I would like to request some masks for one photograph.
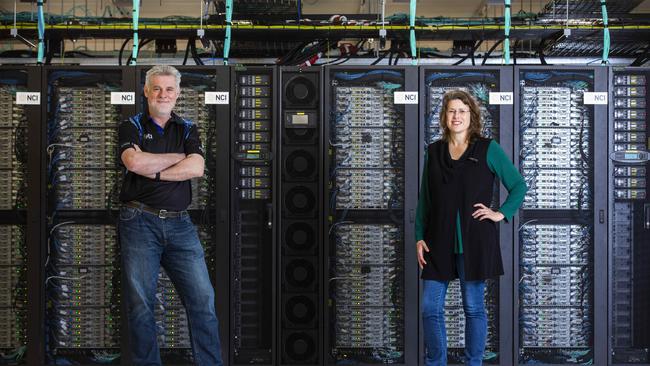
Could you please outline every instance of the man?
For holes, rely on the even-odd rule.
[[[119,129],[119,153],[126,172],[120,197],[121,203],[119,228],[123,268],[126,280],[124,298],[127,304],[130,340],[133,363],[137,365],[161,365],[154,314],[157,277],[161,264],[175,286],[186,310],[195,365],[222,365],[218,326],[214,303],[214,293],[209,277],[200,241],[186,210],[191,200],[191,178],[202,176],[204,171],[204,155],[196,125],[172,112],[180,92],[180,73],[174,67],[165,65],[152,67],[146,74],[144,92],[148,105],[147,110],[122,123]]]

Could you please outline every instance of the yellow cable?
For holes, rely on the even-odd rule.
[[[272,30],[311,31],[325,30],[328,31],[372,31],[379,30],[381,26],[364,26],[360,25],[350,26],[333,25],[331,26],[307,26],[303,25],[297,26],[283,25],[271,26],[249,25],[240,25],[234,24],[232,29],[240,29],[265,31]],[[59,24],[47,26],[51,29],[90,30],[128,30],[132,29],[132,24],[126,23],[122,24],[118,24],[101,25]],[[415,29],[419,31],[464,30],[501,30],[505,27],[498,25],[434,25],[430,26],[416,26]],[[154,30],[165,29],[173,30],[178,29],[188,30],[199,29],[199,25],[186,24],[170,25],[148,24],[139,24],[139,30],[146,29]],[[512,26],[511,30],[523,29],[524,30],[561,30],[567,27],[562,25],[549,26],[522,25],[518,26]],[[611,30],[646,30],[650,29],[650,25],[611,25],[607,28]],[[578,30],[601,30],[605,28],[601,25],[572,25],[567,28]],[[17,23],[15,28],[26,30],[37,30],[37,23]],[[409,26],[386,26],[386,29],[397,31],[409,31]],[[204,25],[203,29],[222,30],[226,27],[222,25]],[[0,30],[9,30],[13,28],[12,24],[10,25],[0,25]]]

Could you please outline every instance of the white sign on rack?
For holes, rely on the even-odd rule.
[[[229,92],[205,92],[205,104],[229,104]]]
[[[16,104],[21,105],[40,105],[40,92],[16,92]]]
[[[418,92],[394,92],[394,103],[397,104],[418,104]]]
[[[608,97],[607,92],[584,92],[584,104],[587,105],[607,105],[608,103]]]
[[[134,105],[135,103],[135,93],[133,92],[111,92],[111,104],[114,105]]]
[[[489,104],[492,105],[512,105],[513,103],[513,93],[511,92],[490,92],[489,95]]]

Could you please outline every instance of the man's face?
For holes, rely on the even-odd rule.
[[[176,86],[175,77],[170,75],[158,75],[150,78],[150,84],[144,88],[144,94],[148,101],[149,113],[154,116],[169,116],[174,107],[180,91]]]

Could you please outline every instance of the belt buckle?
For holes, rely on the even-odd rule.
[[[164,209],[160,209],[162,210],[159,210],[158,217],[161,219],[165,219],[168,211]]]

